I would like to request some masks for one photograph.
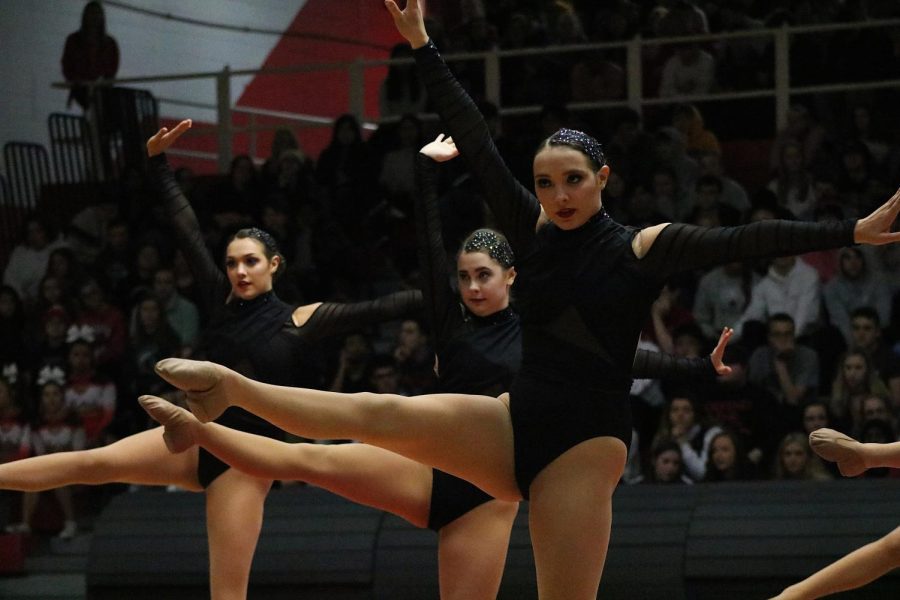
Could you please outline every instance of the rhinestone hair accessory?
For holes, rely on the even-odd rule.
[[[276,242],[272,235],[265,231],[256,227],[253,227],[246,230],[248,236],[261,241],[272,254],[279,254],[278,247]]]
[[[580,131],[564,128],[562,128],[548,138],[548,144],[561,145],[559,144],[567,145],[579,150],[588,156],[598,169],[606,164],[605,157],[602,146],[596,139]]]
[[[478,229],[465,241],[463,248],[463,252],[486,252],[491,258],[495,260],[504,268],[510,268],[514,263],[514,254],[508,242],[495,232],[489,229]]]

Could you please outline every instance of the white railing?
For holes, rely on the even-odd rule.
[[[791,96],[900,87],[900,79],[865,82],[836,82],[822,85],[792,86],[790,75],[790,42],[791,36],[870,28],[900,27],[900,19],[765,29],[665,38],[643,38],[639,36],[627,41],[480,52],[448,54],[445,58],[450,62],[462,60],[482,60],[484,65],[486,99],[498,106],[501,115],[535,114],[541,110],[540,105],[504,106],[500,91],[503,58],[519,56],[533,56],[625,48],[626,52],[627,96],[620,100],[570,103],[568,107],[573,110],[601,109],[627,106],[641,113],[644,107],[679,102],[725,101],[752,98],[772,98],[775,103],[775,130],[785,126]],[[217,161],[219,170],[226,171],[231,160],[233,136],[238,133],[249,133],[251,156],[257,157],[256,133],[272,129],[277,125],[259,125],[257,117],[275,118],[302,127],[331,127],[334,121],[332,116],[311,115],[243,106],[231,106],[231,78],[240,76],[273,75],[321,71],[340,71],[347,75],[348,104],[335,112],[354,114],[367,129],[375,129],[380,120],[377,115],[365,115],[365,69],[384,67],[393,63],[411,62],[411,59],[391,60],[360,60],[312,64],[275,68],[231,70],[227,65],[220,71],[124,78],[90,85],[125,85],[196,79],[214,80],[217,102],[213,104],[170,98],[157,98],[164,105],[216,109],[217,153],[190,153]],[[642,85],[643,77],[643,49],[649,46],[734,40],[744,38],[767,38],[774,46],[774,88],[663,98],[645,95]],[[249,125],[236,127],[232,119],[233,114],[249,114]],[[53,87],[69,87],[69,83],[55,83]],[[192,132],[198,136],[205,130]]]

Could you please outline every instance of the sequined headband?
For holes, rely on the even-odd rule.
[[[262,242],[271,253],[278,254],[278,247],[274,238],[267,232],[256,227],[252,227],[247,230],[247,236],[257,239]]]
[[[602,146],[596,139],[580,131],[565,128],[561,128],[548,139],[548,142],[552,144],[562,144],[574,147],[584,153],[595,163],[598,168],[605,164],[605,158]]]
[[[466,241],[463,247],[464,252],[486,252],[491,258],[495,260],[504,268],[508,268],[514,265],[514,256],[512,250],[507,241],[494,232],[488,229],[479,229],[472,234]]]

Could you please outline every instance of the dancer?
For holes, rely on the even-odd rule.
[[[421,307],[421,294],[417,291],[404,291],[374,301],[352,304],[316,303],[292,308],[272,292],[273,278],[286,267],[271,235],[256,228],[239,230],[228,243],[223,273],[205,246],[194,212],[177,185],[162,153],[192,124],[187,119],[170,131],[163,128],[146,143],[154,176],[161,189],[165,212],[170,220],[176,241],[189,263],[211,320],[201,348],[209,357],[263,381],[287,385],[314,385],[312,361],[313,344],[326,337],[348,334],[376,322],[396,319]],[[262,522],[264,501],[273,480],[254,477],[233,469],[201,449],[174,456],[166,448],[159,428],[134,434],[108,446],[86,451],[56,453],[0,465],[0,488],[24,491],[42,491],[73,484],[100,484],[116,482],[144,485],[172,485],[206,493],[207,528],[210,562],[210,584],[212,600],[239,600],[246,597],[250,567]],[[270,437],[280,437],[283,433],[257,417],[235,409],[222,416],[220,424]]]
[[[900,554],[896,550],[900,544],[900,526],[883,537],[854,551],[803,580],[783,590],[774,600],[811,600],[832,594],[862,587],[894,569],[900,567]],[[849,477],[857,476],[869,468],[884,467],[900,468],[900,442],[884,444],[862,443],[833,429],[823,428],[810,433],[809,442],[812,449],[825,460],[836,462],[841,473]]]
[[[889,232],[900,207],[900,192],[864,220],[832,223],[762,222],[742,227],[705,229],[682,224],[663,224],[640,230],[621,227],[602,210],[601,193],[609,174],[599,143],[582,133],[563,129],[543,142],[534,160],[537,199],[519,185],[502,162],[477,107],[459,86],[427,36],[417,0],[410,0],[402,12],[392,0],[385,0],[399,30],[410,42],[426,88],[446,127],[485,192],[495,216],[520,259],[517,266],[518,303],[522,318],[522,366],[508,393],[495,398],[457,394],[439,394],[411,398],[363,393],[346,395],[268,385],[252,381],[220,365],[175,359],[160,361],[157,372],[187,393],[189,407],[206,422],[234,403],[286,429],[313,438],[351,438],[377,445],[470,481],[494,497],[507,500],[530,498],[529,523],[536,564],[539,598],[596,599],[609,539],[613,491],[623,471],[631,430],[628,395],[638,334],[665,279],[677,272],[750,258],[794,254],[857,243],[883,244],[898,241],[900,234]]]
[[[494,499],[470,483],[391,452],[365,444],[333,445],[287,444],[216,426],[201,428],[190,414],[168,403],[156,403],[144,401],[153,416],[169,425],[166,436],[172,449],[180,451],[197,443],[229,464],[252,475],[272,479],[298,479],[317,485],[354,501],[397,514],[417,526],[431,528],[439,533],[439,584],[441,599],[489,599],[497,597],[507,551],[509,535],[518,504]],[[458,294],[449,284],[450,269],[442,240],[433,161],[428,156],[443,161],[456,152],[451,143],[440,138],[422,148],[418,163],[420,190],[416,197],[417,232],[426,311],[436,336],[440,388],[448,392],[497,394],[508,388],[519,367],[521,355],[521,332],[518,316],[510,306],[510,289],[515,277],[513,252],[502,236],[484,228],[473,233],[463,244],[457,262]],[[650,376],[702,377],[729,370],[720,360],[731,331],[725,330],[710,359],[688,360],[639,351],[634,370]],[[191,425],[178,428],[179,422]]]

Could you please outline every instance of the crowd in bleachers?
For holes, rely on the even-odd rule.
[[[820,479],[834,475],[813,456],[803,434],[827,425],[870,441],[896,441],[900,401],[900,251],[894,246],[848,248],[749,264],[732,264],[672,280],[655,303],[640,345],[684,356],[707,355],[724,325],[736,328],[736,339],[725,353],[732,375],[688,386],[637,380],[632,391],[636,438],[625,482],[692,482],[760,478]],[[644,71],[674,103],[659,110],[653,128],[629,108],[584,114],[565,109],[565,102],[624,97],[624,55],[617,50],[564,55],[568,69],[556,69],[550,59],[532,56],[503,59],[503,102],[546,106],[530,123],[501,118],[495,106],[481,102],[496,143],[513,171],[529,188],[531,153],[538,141],[561,126],[587,129],[603,141],[612,172],[602,198],[615,220],[638,227],[670,220],[725,227],[774,218],[817,220],[852,218],[867,214],[900,185],[900,141],[876,109],[898,95],[885,92],[846,94],[836,103],[795,103],[786,128],[771,137],[770,178],[760,185],[726,169],[728,143],[705,124],[701,106],[676,101],[686,93],[771,86],[770,46],[737,41],[661,51]],[[43,214],[29,217],[3,271],[0,316],[0,461],[38,453],[99,446],[149,426],[134,399],[142,392],[175,396],[153,372],[155,361],[168,356],[201,357],[205,316],[197,308],[198,289],[170,234],[155,191],[136,168],[104,185],[97,199],[62,227]],[[393,67],[381,89],[381,111],[401,117],[365,138],[353,115],[336,119],[331,143],[316,159],[306,154],[289,128],[278,131],[264,164],[238,155],[227,174],[210,178],[181,167],[175,174],[196,212],[212,255],[223,256],[223,240],[239,227],[254,224],[274,235],[286,259],[287,273],[276,282],[276,291],[286,302],[351,301],[418,286],[412,213],[416,151],[438,132],[438,125],[414,116],[428,105],[413,68]],[[767,2],[693,3],[682,1],[643,6],[633,2],[493,2],[451,27],[428,26],[447,51],[629,39],[632,35],[663,36],[865,18],[863,8],[897,11],[888,2]],[[338,391],[370,390],[416,394],[435,389],[426,324],[411,320],[361,332],[320,348],[320,386]],[[461,160],[442,166],[444,194],[440,200],[448,255],[454,255],[463,236],[492,219]],[[828,60],[847,71],[838,80],[857,80],[854,64],[898,69],[900,35],[886,41],[845,34],[816,38],[822,52],[798,44],[794,56]],[[483,73],[469,62],[457,69],[477,99],[483,95]],[[869,60],[848,63],[847,53],[865,50]],[[686,65],[704,65],[705,75],[688,77]]]

